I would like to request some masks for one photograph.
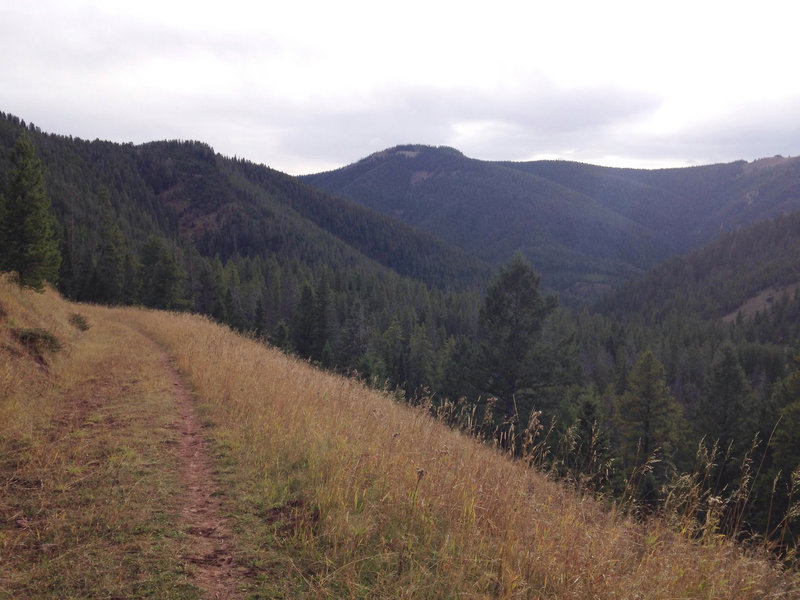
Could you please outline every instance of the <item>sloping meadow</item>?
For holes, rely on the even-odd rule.
[[[0,276],[0,598],[197,598],[199,594],[182,557],[187,554],[187,537],[180,519],[181,493],[176,457],[177,421],[170,382],[161,367],[157,345],[133,329],[100,316],[110,314],[95,307],[67,303],[51,290],[40,293],[22,289]]]
[[[713,535],[695,542],[676,534],[660,520],[636,521],[584,497],[493,448],[440,424],[423,409],[406,406],[353,380],[325,373],[199,317],[126,309],[108,309],[107,318],[129,323],[165,347],[193,389],[216,454],[217,473],[236,536],[237,561],[248,568],[260,597],[479,598],[732,598],[797,597],[797,580],[766,559]]]

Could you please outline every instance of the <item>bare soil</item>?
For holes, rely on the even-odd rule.
[[[243,597],[241,590],[247,587],[246,569],[236,566],[233,559],[233,547],[231,535],[222,514],[217,487],[213,479],[211,463],[206,441],[195,408],[193,398],[180,375],[165,352],[161,360],[165,369],[170,373],[175,401],[180,413],[179,438],[177,451],[180,461],[180,475],[184,490],[183,504],[181,514],[188,537],[187,541],[188,553],[182,558],[192,566],[191,571],[196,585],[215,600],[233,600]]]
[[[740,312],[744,320],[752,319],[757,312],[771,312],[774,303],[794,294],[800,287],[800,282],[786,286],[780,287],[772,287],[761,291],[757,294],[745,301],[740,307],[722,318],[727,323],[731,323],[735,321]]]

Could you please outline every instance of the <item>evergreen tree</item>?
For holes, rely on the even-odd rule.
[[[383,360],[389,380],[397,385],[404,384],[407,379],[407,372],[406,368],[407,356],[407,342],[400,321],[395,317],[381,336],[380,342],[381,350],[381,357]]]
[[[195,300],[195,310],[211,315],[217,322],[227,322],[227,316],[225,307],[226,287],[224,280],[224,269],[219,257],[209,258],[196,258],[199,263],[197,279],[199,287]]]
[[[124,275],[123,284],[123,302],[130,305],[139,302],[139,289],[138,262],[136,256],[131,251],[125,252],[123,271]]]
[[[329,341],[326,340],[320,355],[320,364],[323,368],[328,369],[332,369],[335,365],[335,355],[332,346]]]
[[[312,340],[310,353],[312,360],[323,361],[323,351],[326,344],[330,346],[330,340],[333,329],[333,325],[334,318],[331,312],[331,294],[326,277],[322,277],[317,284],[314,296],[314,302],[312,331]]]
[[[273,345],[285,352],[291,352],[292,350],[291,335],[288,327],[284,321],[280,320],[276,325],[270,340]]]
[[[628,471],[650,459],[659,450],[662,461],[659,466],[645,481],[644,495],[651,498],[658,484],[664,481],[666,474],[664,460],[668,460],[672,455],[677,437],[677,425],[680,413],[666,385],[666,374],[663,366],[651,350],[648,349],[641,353],[628,378],[628,391],[617,399],[617,419],[619,423],[620,453]]]
[[[28,136],[23,131],[19,136],[11,153],[12,167],[6,189],[5,199],[0,210],[0,244],[0,270],[17,271],[21,285],[41,289],[45,280],[57,284],[61,256],[56,231],[56,221],[51,209],[50,200],[45,191],[43,170]]]
[[[315,303],[314,292],[310,285],[305,284],[302,289],[300,301],[295,313],[292,329],[294,347],[299,355],[305,358],[310,358],[314,343],[315,307]]]
[[[259,337],[263,337],[266,333],[267,329],[266,314],[263,303],[262,297],[259,295],[256,301],[254,316],[253,331]]]
[[[406,382],[406,389],[407,397],[412,397],[425,387],[432,383],[435,365],[434,354],[426,326],[422,324],[414,326],[409,339],[408,360],[408,378]]]
[[[242,287],[238,268],[236,263],[229,261],[224,268],[227,273],[227,289],[224,302],[227,324],[237,331],[245,331],[248,327],[248,321],[243,304],[243,298]]]
[[[486,373],[486,391],[498,397],[503,404],[506,415],[514,414],[514,397],[519,389],[536,387],[537,374],[532,371],[528,358],[534,350],[545,318],[557,307],[554,297],[542,297],[539,291],[540,277],[518,253],[510,263],[501,269],[497,277],[489,286],[485,300],[479,314],[479,328],[482,341],[483,367]]]
[[[752,404],[750,388],[745,374],[739,362],[735,349],[732,344],[726,343],[719,349],[718,354],[712,366],[705,392],[699,403],[699,411],[696,421],[701,432],[711,441],[717,441],[720,447],[725,452],[730,445],[734,455],[741,456],[752,440],[755,428],[751,421]]]
[[[124,237],[116,221],[109,192],[106,188],[102,188],[100,194],[100,208],[99,243],[96,270],[96,276],[95,299],[101,302],[116,304],[122,301],[125,282],[125,258]]]
[[[482,360],[478,347],[468,338],[462,336],[457,338],[450,337],[443,345],[439,353],[437,369],[438,386],[437,391],[442,395],[455,401],[464,399],[474,401],[482,385],[478,379]]]
[[[58,279],[59,283],[59,291],[66,297],[72,299],[76,299],[80,288],[80,282],[75,269],[75,261],[74,252],[68,236],[65,231],[61,238],[60,249],[60,253],[62,258],[60,266]],[[0,223],[4,222],[2,216],[0,216]],[[0,256],[4,255],[2,249],[0,249]],[[2,245],[2,241],[0,241],[0,248]]]
[[[591,391],[583,394],[579,401],[578,411],[574,424],[574,446],[572,450],[572,457],[568,457],[572,465],[574,477],[583,479],[585,483],[598,490],[605,486],[608,482],[612,460],[611,446],[607,430],[603,423],[598,398],[596,392]]]
[[[714,492],[718,493],[734,482],[740,473],[740,462],[751,446],[757,428],[753,413],[754,408],[750,388],[745,374],[739,362],[735,349],[731,343],[725,343],[720,348],[712,365],[705,390],[698,403],[699,412],[695,421],[700,433],[705,436],[708,445],[717,444],[720,455],[717,465],[714,487]]]
[[[180,293],[181,285],[184,275],[174,255],[163,238],[151,236],[142,249],[140,274],[141,284],[141,299],[144,304],[155,308],[170,309],[178,308],[180,304]]]
[[[350,307],[349,314],[344,323],[340,337],[341,341],[339,355],[341,356],[342,364],[350,370],[354,368],[358,361],[367,351],[367,341],[368,327],[363,308],[359,300],[355,298]]]

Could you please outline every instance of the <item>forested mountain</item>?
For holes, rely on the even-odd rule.
[[[252,330],[323,364],[413,388],[428,381],[436,365],[435,354],[451,336],[474,335],[480,291],[490,274],[488,265],[406,225],[351,202],[314,189],[282,173],[246,161],[220,156],[204,143],[188,141],[156,142],[137,146],[48,135],[10,115],[0,118],[0,183],[9,178],[12,148],[23,134],[32,139],[56,218],[62,257],[57,285],[69,298],[118,304],[141,303],[148,306],[203,312],[240,330]],[[424,363],[428,375],[423,380],[408,373],[408,360]]]
[[[669,255],[670,247],[652,232],[626,217],[609,210],[591,197],[554,181],[500,164],[469,159],[455,149],[420,146],[401,146],[371,156],[355,164],[336,171],[303,177],[306,182],[352,199],[429,232],[494,264],[506,263],[516,251],[521,251],[542,275],[545,285],[562,291],[576,285],[575,291],[599,283],[615,283],[629,278]]]
[[[652,401],[650,416],[659,415],[661,426],[650,420],[649,434],[661,439],[663,468],[685,471],[702,462],[713,477],[709,495],[733,497],[749,478],[748,500],[736,510],[759,535],[773,535],[768,505],[786,511],[796,498],[800,461],[797,455],[800,377],[800,210],[724,234],[711,243],[684,256],[672,259],[607,295],[598,305],[577,315],[576,336],[584,372],[599,394],[610,438],[625,448],[627,413],[641,408],[642,399],[658,397],[645,390],[642,381],[662,383],[661,401]],[[649,352],[662,370],[643,373],[640,361]],[[694,454],[699,446],[705,454]],[[782,537],[792,530],[781,530]]]
[[[555,470],[619,493],[635,477],[642,499],[655,504],[668,499],[678,483],[692,485],[706,499],[720,499],[725,530],[732,531],[745,524],[749,532],[790,540],[791,525],[768,513],[770,505],[784,515],[791,505],[800,463],[789,448],[797,441],[797,362],[793,362],[800,338],[800,295],[793,290],[800,279],[800,211],[800,160],[776,158],[747,163],[652,171],[606,168],[567,162],[491,163],[470,160],[450,149],[406,146],[376,154],[350,167],[303,179],[405,219],[491,261],[503,260],[502,253],[522,249],[553,288],[562,285],[562,298],[589,282],[616,282],[638,270],[642,273],[611,291],[594,307],[549,313],[541,329],[521,344],[529,351],[513,350],[522,327],[493,324],[459,355],[460,362],[476,361],[444,395],[465,397],[480,415],[505,414],[506,435],[544,425]],[[751,318],[722,320],[764,289],[777,287],[788,292],[767,294],[766,310]],[[563,262],[565,245],[573,252],[602,257],[602,269],[582,271],[591,261]],[[492,287],[481,314],[481,324],[508,305],[490,310]],[[647,264],[695,249],[644,272]],[[603,236],[613,231],[622,238],[613,245]],[[549,240],[536,249],[529,240]],[[507,270],[500,278],[514,279]]]
[[[723,234],[708,245],[659,265],[642,277],[625,284],[618,290],[607,295],[599,305],[602,312],[620,319],[638,319],[649,324],[656,324],[679,315],[685,318],[719,319],[736,311],[749,299],[768,289],[790,287],[800,282],[800,210]]]
[[[33,138],[47,175],[49,188],[57,214],[73,223],[96,220],[97,187],[105,187],[111,194],[112,207],[120,212],[120,225],[136,239],[156,232],[169,237],[190,238],[207,254],[219,253],[223,261],[235,253],[245,256],[261,251],[265,245],[286,253],[298,252],[307,260],[318,260],[324,250],[354,263],[367,257],[403,275],[437,287],[468,287],[482,284],[489,272],[489,267],[432,237],[349,202],[302,185],[294,178],[260,165],[216,155],[211,147],[199,142],[155,142],[138,146],[41,134],[35,130]],[[10,149],[15,133],[14,118],[4,122],[0,148]]]
[[[610,168],[563,161],[543,161],[501,164],[555,181],[594,198],[603,205],[655,231],[681,253],[706,243],[727,231],[800,208],[800,157],[786,158],[775,156],[748,163],[744,161],[695,167],[651,170]]]
[[[334,171],[306,176],[303,180],[402,219],[496,264],[506,262],[514,251],[521,250],[543,276],[544,283],[567,294],[581,294],[601,283],[615,284],[645,270],[669,256],[683,253],[739,226],[800,208],[800,159],[773,159],[689,168],[657,170],[614,169],[564,161],[510,162],[489,162],[470,159],[453,149],[421,146],[401,146],[375,154],[352,165]]]
[[[304,179],[368,203],[366,208],[263,166],[221,156],[201,142],[155,142],[136,146],[50,135],[3,114],[0,129],[0,270],[17,270],[25,239],[19,234],[27,205],[36,206],[39,256],[54,256],[47,275],[69,299],[200,312],[323,366],[385,385],[407,399],[423,399],[444,419],[521,454],[533,452],[558,475],[611,495],[632,494],[652,505],[670,500],[672,487],[697,466],[694,448],[705,452],[706,479],[696,483],[704,500],[720,498],[719,519],[729,531],[740,531],[743,523],[789,547],[797,526],[800,460],[797,455],[800,369],[800,300],[797,249],[800,245],[800,212],[744,227],[744,223],[789,211],[798,201],[794,158],[662,171],[608,169],[564,162],[492,163],[470,160],[454,150],[409,145],[384,152],[337,171]],[[793,292],[773,297],[768,310],[751,318],[734,318],[739,306],[773,285]],[[598,304],[564,308],[539,283],[576,299],[627,281]],[[645,272],[664,258],[728,231],[705,247]],[[748,471],[755,455],[746,455],[755,436],[761,471]],[[398,222],[396,217],[444,237],[445,242]],[[495,274],[484,260],[501,265]],[[51,202],[56,221],[45,215]]]

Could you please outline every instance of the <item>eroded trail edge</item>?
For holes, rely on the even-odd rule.
[[[174,399],[180,415],[177,453],[180,460],[180,476],[184,489],[181,516],[186,525],[188,552],[182,558],[193,566],[192,575],[197,586],[212,598],[220,600],[233,600],[243,597],[242,591],[246,586],[245,569],[237,568],[233,561],[233,545],[231,535],[222,514],[220,502],[217,496],[218,488],[213,480],[211,462],[206,441],[195,408],[194,401],[182,377],[166,352],[162,351],[162,362],[171,379]]]

